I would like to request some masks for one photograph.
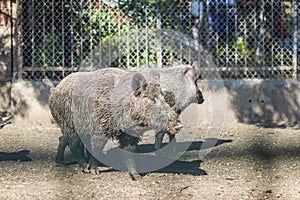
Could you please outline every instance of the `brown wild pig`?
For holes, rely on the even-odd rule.
[[[157,69],[149,69],[149,68],[138,70],[141,74],[145,76],[146,80],[152,80],[153,76],[157,76],[162,89],[163,94],[166,100],[172,108],[178,115],[186,108],[192,103],[203,104],[204,100],[202,93],[199,89],[197,85],[197,81],[200,76],[200,68],[198,62],[195,61],[192,65],[184,65],[177,61],[173,61],[172,66],[167,68]],[[162,143],[163,137],[166,132],[162,131],[156,133],[156,137],[155,146],[156,150],[160,149]],[[175,139],[173,134],[169,134],[170,140]]]
[[[66,145],[69,145],[71,151],[77,158],[81,167],[86,168],[86,163],[83,151],[83,144],[93,156],[89,161],[90,166],[95,164],[94,158],[100,158],[104,147],[109,138],[118,140],[122,149],[131,152],[135,152],[137,143],[138,143],[143,133],[149,130],[154,130],[157,132],[166,131],[174,135],[181,126],[177,118],[177,114],[165,100],[159,83],[147,82],[143,75],[139,73],[132,73],[116,68],[106,68],[91,72],[79,72],[71,74],[61,81],[56,87],[51,89],[50,102],[49,107],[54,118],[60,127],[63,135],[60,139],[56,161],[58,163],[63,163],[63,156]],[[124,158],[124,162],[133,180],[139,177],[133,158]]]

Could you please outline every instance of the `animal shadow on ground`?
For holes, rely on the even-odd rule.
[[[28,150],[22,150],[18,152],[13,152],[9,153],[5,152],[0,152],[0,161],[19,161],[23,162],[32,161],[32,160],[28,155],[30,151]]]
[[[165,167],[154,171],[154,173],[168,173],[179,174],[183,174],[197,176],[207,175],[207,172],[204,170],[200,168],[200,166],[202,162],[201,160],[191,161],[183,161],[177,160]]]
[[[196,176],[207,175],[206,171],[200,168],[202,162],[199,157],[198,151],[202,150],[227,143],[233,142],[230,140],[221,140],[214,138],[208,138],[203,141],[191,142],[175,142],[171,141],[169,145],[164,142],[162,149],[156,152],[154,144],[142,144],[138,146],[137,151],[138,153],[134,157],[137,162],[138,171],[147,171],[147,170],[151,164],[150,168],[153,169],[151,173],[163,173],[186,174]],[[116,165],[119,170],[126,171],[126,168],[121,161],[122,159],[122,154],[118,148],[113,148],[108,150],[106,154],[102,158],[105,164],[100,164],[100,166],[105,167],[108,165],[112,167],[102,172],[112,172],[116,171],[113,165]],[[141,173],[141,175],[145,175],[148,173]]]
[[[167,150],[171,148],[175,149],[173,151],[179,152],[188,151],[201,150],[205,150],[205,149],[221,145],[225,143],[230,143],[234,141],[232,140],[225,140],[214,138],[207,138],[203,141],[191,142],[175,142],[171,141],[170,143],[163,143],[162,145],[162,149],[167,149],[164,151],[169,151]],[[143,145],[143,144],[138,146],[138,152],[151,152],[155,151],[155,147],[154,144],[147,144]]]
[[[205,150],[205,149],[223,144],[232,142],[232,140],[221,140],[214,138],[208,138],[203,141],[191,142],[172,142],[172,141],[168,144],[163,142],[162,149],[157,154],[166,154],[165,159],[170,159],[170,155],[168,156],[170,153],[172,158],[175,154],[180,155],[176,160],[167,166],[155,171],[155,172],[160,173],[166,173],[187,174],[195,176],[207,175],[206,171],[200,168],[202,162],[199,157],[198,153],[195,154],[195,151]],[[154,145],[146,144],[148,145],[141,145],[139,151],[145,152],[149,152],[154,151]]]

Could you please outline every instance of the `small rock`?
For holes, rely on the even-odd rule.
[[[265,193],[270,194],[272,193],[272,190],[266,190]]]
[[[154,181],[153,180],[152,184],[156,185],[160,183],[158,181]]]
[[[232,177],[228,177],[224,179],[227,180],[232,181],[237,179]]]
[[[278,198],[282,197],[282,193],[279,193],[275,196]]]

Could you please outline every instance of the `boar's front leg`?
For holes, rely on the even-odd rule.
[[[141,178],[137,171],[136,166],[134,155],[136,152],[137,145],[139,141],[139,138],[122,133],[119,137],[118,135],[118,140],[120,144],[120,147],[127,152],[121,152],[124,153],[124,156],[122,156],[123,162],[127,168],[130,176],[132,180],[136,180]]]
[[[164,131],[157,133],[155,136],[155,150],[158,150],[162,148],[162,144],[163,138],[166,132],[162,132]],[[175,143],[176,141],[176,139],[174,134],[172,134],[168,133],[169,137],[169,141],[170,143],[173,139]]]
[[[103,155],[103,150],[108,140],[108,137],[103,133],[99,133],[91,136],[90,141],[90,143],[86,143],[86,146],[89,152],[88,153],[89,157],[90,157],[88,162],[89,164],[89,170],[94,170],[96,174],[98,174],[100,173],[100,169],[98,167],[100,163],[100,161]]]

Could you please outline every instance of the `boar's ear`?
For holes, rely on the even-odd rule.
[[[134,92],[135,97],[136,96],[140,95],[143,90],[147,87],[147,82],[145,78],[142,74],[138,73],[135,73],[132,79],[131,86]]]
[[[171,67],[174,67],[182,65],[182,63],[178,60],[176,59],[172,59],[171,62]]]
[[[194,81],[195,81],[199,78],[201,74],[200,75],[199,65],[197,61],[195,61],[191,67],[185,69],[184,74],[187,77]]]
[[[150,72],[150,76],[154,78],[156,81],[160,81],[160,74],[158,70],[151,70]]]

